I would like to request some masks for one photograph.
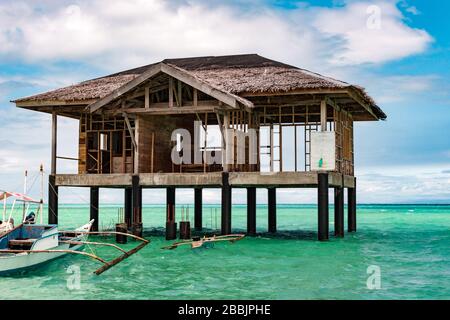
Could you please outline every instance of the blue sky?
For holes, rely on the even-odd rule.
[[[256,53],[365,87],[388,115],[388,121],[375,123],[358,123],[356,127],[356,161],[360,203],[450,203],[450,28],[447,15],[450,10],[449,1],[390,1],[255,1],[182,1],[105,0],[39,1],[17,1],[1,0],[0,5],[0,106],[2,113],[0,120],[0,189],[21,189],[23,169],[34,170],[42,162],[49,167],[50,116],[16,109],[9,101],[16,98],[71,84],[83,80],[172,57],[249,53]],[[60,124],[60,155],[76,156],[76,121],[62,120]],[[279,192],[279,202],[315,202],[315,191],[284,190]],[[62,193],[63,201],[78,202],[87,197],[85,190],[73,189]],[[119,193],[102,191],[102,202],[115,202],[122,197]],[[146,202],[161,202],[164,198],[161,193],[145,192]],[[72,163],[60,162],[59,167],[61,172],[73,172],[75,167]],[[178,193],[179,201],[190,202],[192,197],[191,190]],[[372,29],[368,24],[375,11],[380,26]],[[208,191],[207,202],[219,201],[218,192]],[[245,202],[243,193],[236,191],[235,202]],[[258,198],[265,202],[265,193],[261,191]]]

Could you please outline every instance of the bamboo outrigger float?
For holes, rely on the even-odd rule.
[[[233,243],[238,241],[244,238],[246,234],[231,234],[227,235],[216,236],[216,235],[209,237],[203,236],[205,237],[195,237],[191,239],[193,240],[188,240],[176,242],[169,246],[163,247],[162,249],[172,250],[184,245],[190,245],[192,249],[203,247],[208,244],[219,242],[227,241]]]

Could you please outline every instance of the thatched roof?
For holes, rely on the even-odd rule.
[[[265,58],[255,54],[243,55],[173,59],[164,59],[161,63],[174,67],[224,92],[240,96],[252,93],[284,93],[298,90],[329,89],[345,89],[351,88],[361,95],[362,99],[371,106],[379,118],[383,119],[387,117],[361,87],[356,86],[315,73]],[[90,101],[103,98],[142,74],[155,64],[128,70],[103,77],[82,82],[78,84],[13,101],[19,104],[25,102],[44,102],[53,101],[76,102]]]

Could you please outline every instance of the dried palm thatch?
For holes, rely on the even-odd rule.
[[[164,59],[161,63],[170,65],[224,92],[239,95],[255,93],[286,93],[298,90],[331,89],[341,89],[350,88],[358,92],[383,120],[386,116],[362,87],[351,85],[345,82],[282,63],[265,58],[255,54],[242,55],[172,59]],[[131,81],[155,64],[128,70],[96,79],[85,81],[78,84],[13,101],[17,103],[34,101],[32,102],[62,101],[66,102],[94,100],[102,98]]]

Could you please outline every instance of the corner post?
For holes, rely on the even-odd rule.
[[[52,175],[49,175],[49,181],[48,202],[48,223],[51,224],[58,224],[58,186],[56,186],[56,178],[54,174],[50,174]]]
[[[247,190],[247,234],[251,235],[255,235],[256,233],[256,188],[254,187],[248,187]]]
[[[202,231],[202,188],[195,188],[194,191],[195,202],[194,209],[194,218],[195,230],[198,231]]]
[[[52,119],[51,150],[51,173],[49,176],[48,209],[48,224],[58,224],[58,186],[56,186],[57,154],[57,115],[54,110],[52,113]]]
[[[334,231],[336,237],[344,237],[344,188],[342,187],[335,187],[334,192]]]
[[[276,227],[276,188],[268,188],[268,232],[271,233],[276,233],[277,228]]]
[[[231,218],[232,194],[231,187],[229,184],[229,172],[222,172],[222,186],[221,209],[221,235],[231,234]]]
[[[90,220],[94,219],[94,222],[91,229],[94,232],[99,230],[99,187],[91,187],[90,190]]]
[[[325,241],[329,239],[329,211],[328,204],[329,206],[328,191],[329,186],[328,179],[328,173],[318,173],[318,241]]]
[[[348,232],[356,232],[356,178],[355,180],[355,184],[354,188],[348,188]]]
[[[133,207],[132,224],[131,233],[141,237],[143,232],[142,227],[142,189],[140,183],[139,175],[132,175],[132,201]]]
[[[168,187],[166,190],[166,240],[172,240],[176,239],[177,230],[177,226],[175,220],[175,188],[173,187]]]
[[[51,173],[52,175],[56,175],[57,167],[57,118],[58,120],[57,115],[55,111],[53,111],[52,114],[52,123],[51,148]]]

